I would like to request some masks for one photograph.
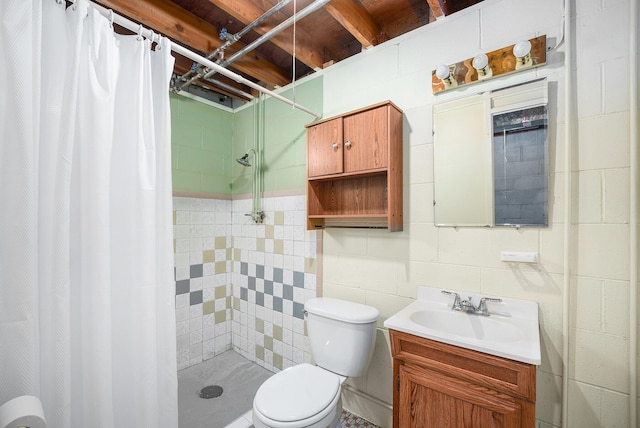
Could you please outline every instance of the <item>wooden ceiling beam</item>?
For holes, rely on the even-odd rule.
[[[445,16],[445,9],[444,9],[442,4],[442,0],[426,0],[433,14],[436,19],[439,19]]]
[[[296,58],[311,68],[321,68],[324,61],[322,53],[323,51],[316,38],[302,28],[297,27],[296,32]],[[251,2],[245,1],[211,0],[207,0],[212,4],[233,17],[245,26],[258,19],[266,12]],[[274,44],[288,53],[293,55],[293,42],[291,36],[286,36],[281,33],[270,39],[270,42]],[[261,25],[252,30],[263,35],[275,27],[269,24],[269,19]],[[284,18],[282,21],[287,18],[283,14]]]
[[[168,0],[95,0],[100,4],[116,12],[158,32],[190,48],[206,54],[215,50],[222,43],[218,36],[218,29],[186,10]],[[241,72],[258,80],[276,86],[283,86],[289,83],[290,79],[281,68],[270,62],[255,55],[248,61],[241,58],[230,66]],[[234,47],[240,49],[245,46],[238,41]]]
[[[358,0],[331,0],[324,8],[366,48],[376,45],[388,39],[381,28],[370,13],[367,10]]]

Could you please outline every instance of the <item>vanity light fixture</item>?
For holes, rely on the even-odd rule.
[[[515,69],[518,70],[533,66],[532,65],[531,48],[532,46],[530,40],[523,40],[514,45],[513,52],[516,59]]]
[[[452,64],[442,64],[431,70],[431,76],[432,90],[434,94],[495,78],[500,76],[541,66],[546,64],[546,34],[537,37],[519,42],[493,51],[481,53],[473,57],[462,60]]]
[[[435,75],[444,83],[445,88],[449,88],[457,86],[457,82],[451,73],[451,71],[448,65],[440,65],[436,67]]]
[[[472,66],[476,69],[478,76],[478,80],[481,80],[489,78],[493,76],[493,72],[489,64],[489,60],[487,54],[480,54],[475,56],[472,62]]]

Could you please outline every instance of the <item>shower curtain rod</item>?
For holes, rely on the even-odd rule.
[[[243,77],[180,45],[171,40],[171,49],[175,52],[186,57],[239,83],[243,84],[281,101],[297,109],[305,112],[319,119],[322,115],[294,102]],[[156,33],[118,14],[113,11],[89,0],[89,4],[114,23],[119,25],[152,41],[157,41],[161,34]]]

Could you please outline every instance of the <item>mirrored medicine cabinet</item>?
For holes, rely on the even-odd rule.
[[[486,226],[541,227],[548,226],[548,90],[546,78],[532,82],[470,96],[434,105],[433,110],[434,144],[434,221],[437,226]]]

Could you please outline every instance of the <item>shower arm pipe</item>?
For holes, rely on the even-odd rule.
[[[216,70],[221,74],[239,83],[252,88],[264,94],[279,100],[295,108],[311,115],[318,119],[322,117],[322,115],[259,85],[235,73],[176,43],[171,40],[171,49],[175,52],[191,60],[211,69]],[[90,0],[89,4],[103,15],[109,19],[113,18],[113,22],[152,41],[158,41],[159,34],[141,26],[141,25],[122,16]]]
[[[270,39],[296,22],[301,19],[325,6],[331,0],[315,0],[312,4],[287,19],[271,30],[261,36],[253,42],[243,48],[226,60],[220,63],[219,66],[226,67],[244,55]],[[211,70],[203,76],[206,80],[211,76],[216,73],[216,70]]]
[[[247,33],[281,10],[285,6],[289,4],[292,0],[282,0],[262,15],[238,32],[226,38],[226,42],[209,54],[206,58],[212,60],[221,52],[241,39]],[[195,70],[192,69],[178,78],[184,83],[182,83],[174,88],[176,92],[183,89],[202,77],[206,74],[206,71],[198,70],[195,76],[191,77]]]
[[[260,203],[260,185],[259,180],[261,179],[262,171],[262,163],[260,158],[259,160],[259,153],[261,153],[261,127],[260,125],[262,121],[261,108],[264,104],[261,96],[254,102],[256,103],[255,114],[257,117],[257,121],[254,117],[255,135],[255,140],[254,144],[256,148],[254,152],[254,164],[252,190],[252,215],[255,221],[261,210]]]

